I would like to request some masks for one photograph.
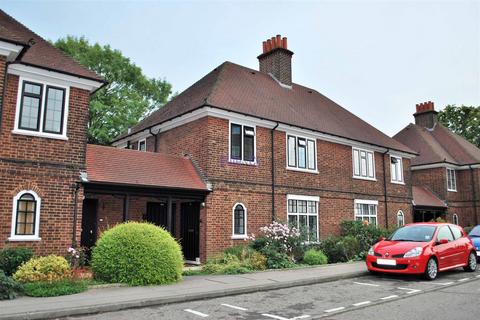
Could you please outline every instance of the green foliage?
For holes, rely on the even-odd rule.
[[[470,231],[475,227],[473,226],[468,226],[463,228],[466,234],[470,233]]]
[[[85,281],[59,280],[61,281],[45,282],[37,282],[27,283],[22,286],[22,290],[25,295],[35,297],[51,297],[56,296],[69,295],[79,293],[88,290],[88,283]]]
[[[350,220],[346,220],[341,222],[341,236],[350,236],[354,237],[358,240],[360,248],[358,249],[362,252],[367,252],[372,245],[379,241],[381,237],[387,237],[395,230],[386,230],[378,227],[374,225],[367,225],[359,221]]]
[[[16,292],[19,288],[18,284],[10,277],[8,277],[1,269],[0,272],[0,300],[4,300],[17,298],[16,297]]]
[[[292,259],[285,251],[280,249],[278,245],[272,245],[268,240],[263,237],[261,237],[254,240],[250,243],[251,247],[261,253],[267,259],[266,264],[268,269],[275,269],[290,268],[296,266]]]
[[[322,241],[320,245],[320,249],[325,253],[328,258],[329,263],[347,262],[358,257],[361,253],[360,248],[360,244],[357,238],[353,237],[354,236],[335,237],[332,236],[327,238]]]
[[[445,223],[447,222],[444,218],[440,217],[436,217],[438,218],[432,219],[431,218],[430,222]]]
[[[96,278],[111,283],[126,283],[130,285],[145,285],[174,283],[182,279],[183,256],[179,245],[171,235],[164,229],[148,223],[128,222],[117,226],[103,233],[92,252],[91,266]]]
[[[154,78],[150,79],[143,74],[142,70],[126,57],[118,50],[112,49],[109,45],[91,44],[87,39],[69,36],[55,41],[54,46],[71,56],[80,63],[105,78],[108,84],[99,90],[90,99],[89,138],[89,143],[107,144],[115,137],[129,128],[138,123],[139,120],[165,104],[171,92],[171,85],[164,80]]]
[[[33,257],[33,253],[31,249],[27,248],[7,248],[0,251],[0,269],[4,271],[7,276],[13,275],[17,270],[19,266],[29,260]]]
[[[443,110],[439,112],[438,117],[439,121],[448,128],[457,134],[463,137],[478,147],[480,147],[480,106],[465,106],[447,105]]]
[[[328,263],[328,259],[327,257],[322,251],[313,249],[310,249],[305,252],[303,259],[304,264],[313,265],[321,265],[326,264]]]
[[[63,257],[52,255],[44,257],[33,258],[20,266],[13,276],[15,280],[23,283],[43,281],[56,281],[68,278],[71,274],[70,266],[66,259]]]
[[[250,272],[252,271],[265,270],[267,266],[267,257],[247,246],[235,246],[225,250],[223,253],[207,262],[203,269],[204,273],[219,274],[237,274]]]

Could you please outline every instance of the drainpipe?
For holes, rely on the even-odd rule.
[[[383,154],[382,156],[383,170],[384,176],[383,174],[384,182],[384,196],[385,218],[386,228],[388,229],[389,226],[388,221],[388,213],[387,194],[387,182],[386,173],[385,156],[390,150],[391,149],[387,149]]]
[[[78,208],[78,192],[80,188],[80,182],[76,182],[74,188],[74,206],[73,219],[72,238],[72,248],[76,248],[77,244],[76,235],[77,231],[78,211],[77,206]]]
[[[7,61],[5,64],[5,70],[3,82],[3,87],[1,99],[0,104],[0,133],[1,135],[2,127],[2,119],[4,106],[5,94],[6,94],[7,80],[8,73],[7,72],[9,64]]]
[[[471,183],[473,200],[474,210],[475,225],[478,225],[478,221],[477,202],[477,194],[475,185],[474,172],[472,165],[469,165],[470,170],[471,174]]]
[[[157,147],[158,139],[158,135],[160,131],[160,130],[156,133],[158,134],[154,134],[151,127],[149,128],[149,132],[154,138],[154,152],[157,153],[158,151],[158,145]]]
[[[279,125],[278,121],[273,129],[272,127],[271,134],[271,169],[272,183],[271,188],[272,192],[271,196],[272,200],[272,222],[276,220],[275,205],[275,163],[274,136],[274,132],[277,128]]]

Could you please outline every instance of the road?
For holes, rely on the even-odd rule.
[[[378,276],[370,275],[363,277],[320,284],[263,292],[154,307],[121,311],[69,319],[99,320],[112,319],[118,320],[169,319],[180,320],[222,319],[269,320],[334,319],[340,320],[371,319],[407,320],[412,319],[453,319],[457,320],[477,318],[480,298],[480,272],[469,273],[459,269],[445,273],[441,273],[435,281],[427,281],[417,277],[384,275]]]

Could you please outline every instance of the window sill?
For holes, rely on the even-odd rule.
[[[23,236],[25,237],[19,236],[12,236],[8,238],[8,241],[14,242],[25,241],[41,241],[41,238],[36,236]]]
[[[247,165],[252,166],[258,166],[258,163],[255,161],[247,161],[241,160],[229,159],[228,163],[235,164]]]
[[[392,184],[405,185],[405,182],[401,181],[391,181]]]
[[[372,181],[377,181],[377,179],[375,178],[361,177],[357,176],[353,176],[353,179],[361,180]]]
[[[449,192],[457,192],[457,190],[449,189],[446,190]]]
[[[320,173],[318,171],[318,170],[302,169],[301,168],[289,167],[287,165],[286,169],[292,171],[302,172],[316,174]]]
[[[53,139],[68,141],[68,137],[67,136],[54,134],[41,132],[24,130],[20,129],[11,130],[13,134],[30,136],[37,137]]]
[[[244,240],[248,239],[248,236],[244,235],[233,235],[231,238],[231,239],[236,240]]]

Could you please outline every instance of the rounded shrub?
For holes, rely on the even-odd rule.
[[[33,251],[28,248],[6,248],[0,251],[0,269],[3,270],[6,275],[9,276],[13,275],[17,271],[18,267],[29,260],[33,257]]]
[[[328,259],[327,257],[322,251],[313,249],[310,249],[305,252],[303,260],[304,263],[310,265],[321,265],[326,264],[328,263]]]
[[[52,255],[43,257],[33,258],[20,266],[13,276],[14,279],[24,283],[41,281],[48,282],[62,280],[70,277],[71,273],[70,266],[66,259],[63,257]]]
[[[97,279],[112,283],[125,283],[131,285],[146,285],[175,283],[181,279],[183,266],[183,256],[179,245],[171,235],[164,229],[148,223],[127,222],[114,227],[104,232],[96,244],[92,252],[91,268]]]

